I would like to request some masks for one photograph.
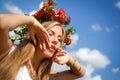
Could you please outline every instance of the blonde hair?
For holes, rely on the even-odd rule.
[[[11,53],[7,55],[1,57],[1,54],[0,57],[0,79],[5,80],[14,80],[14,79],[18,72],[21,66],[28,62],[34,55],[35,51],[35,47],[30,39],[26,40],[23,44],[22,42],[22,47],[21,45],[15,48],[15,50]],[[39,66],[37,74],[38,74],[36,80],[49,80],[49,76],[52,63],[52,60],[50,59],[44,59],[40,65]],[[65,30],[63,26],[58,22],[54,21],[49,21],[51,22],[45,22],[41,24],[47,29],[45,30],[49,30],[52,27],[56,25],[60,25],[62,29],[63,33],[63,40],[64,38]]]
[[[14,80],[15,77],[18,72],[18,71],[22,65],[24,65],[28,60],[32,58],[34,53],[35,49],[32,43],[27,43],[27,45],[24,45],[26,46],[19,48],[20,47],[16,47],[15,51],[14,51],[3,58],[4,57],[1,57],[0,62],[0,79],[3,80]]]

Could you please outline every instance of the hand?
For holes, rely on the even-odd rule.
[[[68,63],[70,56],[66,51],[61,49],[57,49],[57,51],[53,57],[53,59],[52,60],[57,63],[62,65]]]
[[[37,44],[37,41],[38,39],[42,37],[45,41],[47,46],[50,47],[50,43],[49,45],[50,40],[49,39],[49,35],[45,28],[33,17],[31,15],[32,21],[32,23],[28,24],[28,30],[31,38],[35,45]],[[36,40],[36,39],[37,39],[37,40]]]
[[[41,50],[45,50],[49,48],[49,47],[46,46],[46,43],[44,38],[40,37],[38,39],[38,45],[40,49]],[[49,44],[50,44],[50,43],[49,42]]]

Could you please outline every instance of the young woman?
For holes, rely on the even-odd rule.
[[[81,77],[85,74],[85,70],[83,66],[70,55],[65,51],[61,48],[64,39],[65,31],[65,30],[62,24],[57,21],[51,21],[45,22],[41,24],[33,17],[31,16],[27,16],[16,14],[0,14],[0,80],[72,80]],[[21,25],[23,25],[26,24],[28,28],[29,35],[30,37],[18,46],[14,45],[9,37],[9,31],[13,30],[14,29],[18,26]],[[59,64],[67,64],[70,68],[70,70],[61,72],[51,71],[51,68],[52,62],[55,62]]]

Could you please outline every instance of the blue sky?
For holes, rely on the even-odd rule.
[[[57,4],[58,8],[63,8],[66,10],[67,14],[71,16],[72,20],[71,24],[67,27],[72,26],[76,29],[76,33],[77,32],[73,37],[72,35],[73,42],[66,50],[83,64],[87,71],[86,76],[77,80],[120,80],[120,64],[119,60],[120,56],[120,12],[120,0],[57,0]],[[42,0],[23,0],[25,1],[17,0],[0,0],[0,13],[17,13],[21,14],[25,12],[26,13],[30,13],[39,9],[40,5],[40,4]],[[59,70],[64,69],[66,69],[66,65],[61,68],[57,67],[59,66],[55,64],[53,68],[59,68]],[[42,1],[46,1],[48,0],[44,0]]]

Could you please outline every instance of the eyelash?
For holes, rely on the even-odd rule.
[[[60,40],[58,37],[59,42],[63,42],[62,41],[61,37]]]
[[[49,33],[49,36],[52,36],[53,34],[51,31],[47,33]],[[62,40],[62,39],[58,37],[58,40],[61,44]]]
[[[52,36],[53,34],[51,31],[47,33],[49,33],[49,36]]]

